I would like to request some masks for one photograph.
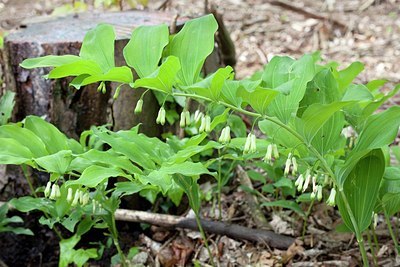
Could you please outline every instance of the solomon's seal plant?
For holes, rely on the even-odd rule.
[[[193,124],[199,127],[198,134],[173,145],[137,133],[137,127],[127,131],[112,132],[103,127],[95,127],[82,135],[80,142],[67,138],[54,127],[39,118],[30,116],[23,123],[0,126],[0,163],[27,165],[50,174],[50,184],[44,190],[45,196],[27,197],[12,201],[15,207],[23,211],[39,209],[47,216],[41,221],[52,227],[60,224],[75,233],[71,239],[61,237],[60,267],[74,261],[79,264],[98,255],[95,249],[74,249],[80,238],[92,226],[107,228],[124,264],[124,255],[119,245],[114,212],[119,205],[121,196],[139,192],[153,203],[158,193],[167,196],[177,205],[182,195],[186,194],[199,222],[200,196],[197,180],[201,174],[208,174],[218,177],[218,190],[223,185],[221,162],[255,162],[263,160],[276,169],[275,178],[292,190],[289,194],[296,196],[295,186],[301,194],[313,186],[308,198],[322,201],[324,194],[323,186],[331,193],[326,198],[327,205],[337,205],[346,227],[356,235],[365,267],[368,262],[362,233],[371,225],[373,213],[383,212],[387,217],[400,210],[399,192],[392,192],[390,184],[400,184],[399,172],[388,166],[388,147],[396,136],[400,122],[400,108],[396,106],[376,113],[381,105],[398,91],[399,85],[386,95],[377,90],[386,82],[378,80],[364,85],[352,82],[363,69],[363,65],[357,61],[341,71],[336,63],[321,64],[319,53],[305,55],[298,60],[285,56],[276,56],[256,75],[248,79],[235,80],[232,67],[226,66],[205,77],[200,74],[204,61],[214,48],[214,36],[218,25],[212,15],[188,21],[178,34],[170,36],[166,25],[136,27],[123,52],[127,66],[116,67],[114,63],[114,30],[112,26],[104,24],[89,31],[85,38],[79,55],[48,56],[26,60],[20,65],[25,68],[53,67],[46,78],[55,79],[74,76],[70,85],[78,89],[92,83],[100,83],[99,92],[107,91],[106,82],[114,82],[151,90],[167,99],[173,97],[183,108],[179,126],[186,127]],[[231,122],[235,112],[255,118],[251,133],[237,131]],[[204,111],[195,111],[192,121],[182,98],[196,99]],[[290,207],[303,216],[304,212],[295,202],[288,206],[284,199],[263,204]],[[199,162],[198,153],[216,149],[219,158]],[[155,120],[163,126],[167,121],[164,102]],[[67,246],[82,257],[79,263],[64,253]],[[127,179],[108,189],[109,177],[122,177]],[[211,131],[219,131],[224,126],[217,143],[209,139]],[[354,133],[350,144],[341,131],[350,128]],[[258,140],[253,129],[257,126],[265,134],[265,138]],[[142,111],[143,100],[136,104],[135,113]],[[209,171],[215,162],[220,163],[215,172]],[[139,76],[135,81],[132,70]],[[390,201],[395,197],[397,202]]]

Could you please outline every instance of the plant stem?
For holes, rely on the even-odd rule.
[[[399,247],[398,246],[398,242],[395,234],[394,233],[393,228],[391,223],[390,218],[387,213],[385,209],[386,208],[382,208],[384,209],[384,214],[386,222],[388,226],[388,229],[395,246],[396,250],[396,255],[398,255],[398,251]]]
[[[196,222],[198,226],[201,236],[204,241],[204,244],[208,252],[210,259],[211,265],[214,267],[216,266],[213,260],[213,256],[208,244],[207,238],[203,228],[201,224],[200,217],[198,213],[195,213],[195,216]]]
[[[367,233],[367,237],[368,243],[370,247],[371,252],[373,260],[374,266],[378,266],[377,262],[376,253],[374,246],[374,244],[372,242],[370,230],[368,230]],[[374,227],[370,225],[370,228],[373,229]]]
[[[115,216],[113,212],[111,214],[111,219],[112,223],[111,228],[111,232],[114,244],[120,257],[122,266],[124,267],[128,267],[127,261],[125,256],[119,244],[118,237],[118,232],[116,226],[115,220]]]
[[[218,154],[219,158],[218,165],[218,179],[217,183],[218,197],[218,209],[219,211],[218,220],[221,220],[222,218],[222,211],[221,196],[222,186],[221,167],[221,160],[222,160],[220,156],[220,149],[218,149]]]

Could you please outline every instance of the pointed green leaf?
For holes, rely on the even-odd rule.
[[[240,81],[228,80],[226,80],[221,90],[221,96],[223,100],[223,101],[236,107],[241,107],[242,102],[241,98],[237,96],[237,93],[240,86],[241,86]]]
[[[132,72],[128,67],[124,66],[122,67],[114,67],[110,69],[107,73],[103,74],[97,74],[91,75],[82,80],[80,86],[84,86],[89,84],[96,83],[102,81],[106,81],[122,83],[128,84],[133,82],[133,77]],[[75,82],[77,82],[76,79]]]
[[[54,154],[38,158],[35,159],[35,162],[40,166],[50,173],[56,173],[61,175],[66,173],[71,162],[72,158],[72,152],[69,150],[63,150]]]
[[[30,69],[42,67],[56,67],[82,60],[81,59],[81,58],[77,56],[71,55],[65,55],[57,56],[53,55],[50,55],[46,56],[26,59],[19,65],[22,67],[28,69]]]
[[[338,76],[337,78],[339,85],[339,90],[340,92],[344,92],[344,91],[358,75],[360,73],[364,70],[364,65],[360,62],[354,62],[346,68],[338,72]]]
[[[80,52],[80,58],[87,60],[91,60],[97,63],[102,71],[102,73],[108,72],[111,68],[115,67],[114,58],[114,47],[115,35],[114,28],[110,25],[104,24],[100,24],[95,28],[88,31],[84,38]]]
[[[147,77],[142,78],[135,81],[134,86],[136,88],[142,87],[151,89],[166,93],[172,93],[172,86],[174,85],[176,76],[180,68],[179,58],[173,56],[169,56],[163,64],[151,74]]]
[[[244,103],[245,102],[249,103],[252,108],[259,113],[266,116],[268,107],[271,103],[279,94],[279,92],[275,90],[259,87],[258,87],[253,91],[249,91],[242,87],[240,87],[237,93],[237,96],[242,98]]]
[[[337,112],[342,108],[352,102],[335,102],[328,104],[318,104],[320,103],[313,104],[307,108],[300,119],[296,120],[296,127],[298,132],[309,142],[311,142],[318,132],[329,119]]]
[[[68,186],[76,184],[81,185],[83,185],[89,187],[95,187],[99,184],[104,182],[107,179],[111,177],[124,177],[129,178],[129,176],[119,169],[115,168],[96,166],[98,165],[93,165],[84,170],[79,179],[77,180],[70,180],[66,182],[67,187]]]
[[[41,139],[46,146],[47,151],[51,154],[57,153],[62,150],[69,150],[68,144],[67,137],[62,133],[53,125],[47,122],[40,117],[32,116],[28,116],[25,120],[24,127],[32,132]]]
[[[225,81],[229,79],[232,75],[232,71],[233,71],[232,67],[228,66],[227,67],[218,69],[217,71],[205,79],[199,82],[189,86],[183,87],[184,90],[190,90],[197,94],[208,98],[215,101],[219,101],[221,92],[223,86]]]
[[[278,201],[264,202],[260,205],[266,207],[280,207],[292,210],[299,214],[300,216],[305,217],[307,217],[306,216],[305,212],[301,209],[300,205],[293,201],[287,200],[276,200]]]
[[[371,222],[373,211],[375,207],[379,191],[379,187],[385,170],[385,162],[384,155],[381,149],[374,149],[358,161],[357,163],[346,178],[343,187],[343,191],[349,203],[352,213],[353,213],[359,229],[361,232],[368,228]],[[355,230],[350,219],[347,209],[340,194],[337,194],[336,200],[341,215],[347,227],[354,232]]]
[[[192,85],[197,82],[203,64],[207,56],[211,54],[214,48],[214,35],[217,31],[218,25],[212,14],[191,20],[185,23],[184,27],[174,36],[169,46],[169,53],[179,58],[181,65],[181,69],[178,73],[178,77],[184,86]]]
[[[25,163],[29,161],[33,158],[33,155],[30,150],[15,140],[10,138],[0,138],[0,164],[21,164]]]
[[[84,74],[91,75],[98,75],[102,73],[102,71],[99,65],[95,61],[91,60],[81,60],[71,63],[62,65],[57,67],[50,71],[49,75],[48,73],[48,78],[52,79],[65,78],[63,77],[74,76],[79,76]]]
[[[169,43],[169,31],[167,25],[158,25],[156,26],[141,26],[135,29],[133,32],[130,40],[123,50],[124,57],[127,63],[130,67],[134,68],[139,77],[142,78],[149,76],[157,69],[164,47]]]
[[[28,129],[22,128],[16,124],[11,124],[9,125],[4,125],[0,127],[0,137],[9,138],[13,139],[30,150],[34,157],[40,157],[45,156],[49,154],[46,149],[45,145],[40,138]]]

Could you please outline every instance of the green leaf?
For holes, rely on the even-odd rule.
[[[22,197],[15,199],[15,198],[10,201],[9,204],[18,210],[25,213],[28,212],[35,210],[39,210],[43,212],[49,213],[49,209],[51,205],[52,202],[48,199],[42,198],[36,198],[29,196],[24,196],[26,197]]]
[[[237,93],[241,85],[240,81],[228,80],[226,80],[221,90],[221,96],[223,100],[223,101],[236,107],[241,107],[242,102],[241,98],[237,96]]]
[[[187,177],[180,175],[174,175],[174,180],[179,187],[185,192],[188,197],[190,206],[196,214],[198,214],[200,210],[200,189],[198,184],[197,183],[197,178],[193,177]]]
[[[11,117],[15,102],[14,101],[15,93],[7,90],[4,94],[0,99],[0,125],[5,125]]]
[[[172,86],[174,85],[176,76],[180,68],[179,58],[173,56],[169,56],[162,65],[151,74],[147,77],[142,78],[135,81],[134,86],[136,88],[142,87],[151,89],[159,91],[165,93],[172,93]]]
[[[72,151],[68,150],[63,150],[54,154],[38,158],[35,159],[35,162],[40,166],[50,173],[56,173],[62,175],[66,173],[68,169],[72,159]]]
[[[298,132],[309,142],[311,142],[318,132],[329,119],[337,112],[342,108],[352,102],[335,102],[328,104],[321,104],[317,103],[313,104],[307,108],[300,119],[296,120],[296,127]]]
[[[13,139],[23,146],[29,149],[32,153],[34,157],[40,157],[45,156],[49,154],[46,149],[45,145],[40,138],[31,131],[25,128],[21,128],[18,124],[11,124],[7,125],[0,126],[0,137],[9,138]]]
[[[127,175],[122,171],[116,168],[103,167],[95,165],[93,165],[84,170],[79,179],[77,180],[70,180],[66,182],[67,187],[68,186],[76,184],[81,185],[83,185],[89,187],[95,187],[99,184],[105,182],[103,181],[111,177],[120,177],[120,176],[128,178],[129,176]]]
[[[80,249],[76,250],[73,248],[77,245],[81,238],[77,234],[68,239],[64,239],[59,242],[60,246],[60,252],[59,267],[68,267],[70,263],[75,263],[78,267],[82,267],[90,258],[98,258],[97,250],[93,248],[89,249]]]
[[[218,69],[217,71],[205,79],[199,82],[189,86],[183,87],[184,90],[190,90],[198,95],[203,96],[215,101],[219,101],[221,92],[223,86],[225,81],[232,77],[233,68],[229,66]]]
[[[119,182],[115,184],[115,189],[113,193],[114,194],[117,196],[121,196],[130,195],[140,192],[145,189],[157,189],[157,187],[155,186],[144,184],[134,180],[135,181],[123,182]]]
[[[150,26],[141,26],[133,30],[130,40],[123,50],[124,57],[127,63],[130,67],[134,68],[139,77],[142,78],[149,76],[157,69],[164,47],[169,43],[169,31],[167,25],[163,24],[164,25]]]
[[[286,123],[296,114],[299,107],[299,102],[302,100],[307,88],[307,83],[313,79],[315,70],[314,58],[310,55],[306,55],[291,64],[285,64],[285,75],[278,81],[283,84],[283,79],[287,79],[288,84],[283,89],[278,87],[276,89],[277,81],[272,88],[284,92],[284,94],[280,94],[273,100],[268,109],[269,114],[278,118],[283,122]],[[272,72],[272,80],[274,81],[275,76]],[[277,70],[282,71],[279,67]],[[284,62],[289,62],[289,59]],[[291,89],[288,92],[287,88]],[[285,86],[281,84],[280,87]],[[267,67],[266,71],[270,68]]]
[[[48,78],[53,79],[63,78],[66,77],[70,76],[91,75],[98,75],[102,73],[102,71],[99,65],[95,61],[91,60],[81,60],[71,63],[62,65],[57,67],[50,71],[49,75],[48,73]]]
[[[212,14],[191,20],[185,23],[184,27],[174,36],[169,46],[169,53],[179,58],[181,65],[181,69],[178,73],[178,77],[183,85],[189,86],[197,82],[203,64],[207,56],[211,54],[214,48],[214,35],[217,31],[218,25]]]
[[[186,162],[178,163],[174,163],[173,165],[167,166],[162,166],[159,170],[162,172],[169,174],[180,174],[186,176],[198,176],[202,174],[205,174],[214,175],[213,173],[209,172],[209,171],[203,164],[199,162],[195,163],[194,162],[184,161]]]
[[[342,101],[366,101],[370,101],[374,100],[374,97],[373,96],[366,86],[362,85],[355,85],[353,84],[348,87],[343,96]]]
[[[274,56],[271,60],[266,66],[264,71],[262,75],[262,79],[264,83],[264,86],[270,88],[275,89],[283,84],[287,82],[291,79],[291,75],[290,70],[291,67],[295,61],[294,59],[287,56]]]
[[[338,76],[337,78],[339,86],[338,88],[340,92],[344,92],[344,91],[358,75],[360,73],[364,70],[364,65],[360,62],[353,62],[352,64],[345,69],[342,70],[338,72]]]
[[[84,86],[89,84],[96,83],[102,81],[106,81],[122,83],[128,84],[133,82],[133,76],[131,71],[128,67],[124,66],[122,67],[114,67],[104,74],[93,74],[89,76],[82,80],[80,86]],[[76,80],[75,83],[77,82]]]
[[[110,25],[104,24],[100,24],[95,28],[88,31],[84,38],[81,49],[79,54],[81,58],[87,60],[91,60],[97,63],[102,71],[102,73],[107,73],[111,68],[115,67],[114,58],[114,47],[115,35],[114,28]]]
[[[305,217],[306,217],[306,214],[304,212],[296,202],[288,200],[276,200],[278,201],[264,202],[261,205],[261,206],[266,207],[280,207],[292,210],[299,214],[300,216]]]
[[[237,96],[242,98],[244,102],[245,102],[249,103],[252,108],[259,113],[266,116],[268,107],[270,104],[274,99],[274,98],[278,96],[279,92],[275,90],[259,87],[258,87],[253,91],[249,91],[242,87],[240,87],[237,93]]]
[[[41,139],[46,146],[47,151],[51,154],[57,153],[62,150],[69,150],[68,142],[66,136],[62,133],[53,125],[47,122],[41,118],[34,116],[28,116],[25,120],[24,127],[32,132]]]
[[[385,170],[385,162],[384,155],[381,149],[374,149],[362,158],[360,159],[346,178],[343,187],[343,191],[349,203],[352,212],[354,216],[360,232],[364,231],[370,225],[372,217],[372,213],[375,207],[379,191],[379,187]],[[339,208],[339,211],[347,227],[355,232],[354,228],[347,210],[342,198],[339,193],[336,198],[337,204]]]
[[[77,56],[71,55],[64,55],[58,56],[52,55],[48,55],[48,56],[33,58],[26,59],[19,65],[22,67],[28,69],[30,69],[42,67],[56,67],[76,62],[81,60],[81,58]]]
[[[21,164],[26,163],[32,159],[33,155],[29,149],[24,146],[13,139],[9,138],[0,138],[0,164],[17,164],[17,165]]]

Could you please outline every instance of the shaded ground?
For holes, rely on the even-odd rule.
[[[304,0],[289,4],[295,11],[277,1],[261,0],[209,0],[224,17],[227,26],[230,31],[237,50],[237,61],[236,70],[238,78],[245,77],[260,69],[273,55],[284,54],[296,57],[308,52],[320,50],[324,59],[342,63],[343,67],[354,61],[360,61],[366,64],[365,70],[360,77],[360,82],[366,82],[372,79],[384,78],[389,80],[391,85],[400,83],[400,0],[378,0],[374,1],[358,0]],[[358,249],[354,237],[348,234],[339,234],[334,230],[340,221],[336,210],[325,205],[315,205],[306,224],[292,212],[275,210],[264,210],[267,219],[275,231],[299,237],[298,242],[287,251],[281,251],[239,240],[234,240],[224,237],[212,236],[211,240],[221,266],[346,266],[358,266],[360,261]],[[179,262],[185,264],[189,257],[203,262],[208,259],[203,246],[198,240],[198,234],[190,231],[171,232],[153,226],[149,232],[138,239],[137,245],[141,247],[141,259],[136,259],[153,266],[158,259],[165,263]],[[59,5],[64,1],[33,1],[29,3],[23,0],[2,0],[0,6],[0,25],[3,30],[12,31],[24,18],[51,13],[55,5]],[[235,180],[225,191],[230,193],[223,196],[223,219],[252,227],[256,226],[248,214],[252,212],[247,205],[246,193],[239,188],[239,182]],[[19,251],[18,258],[24,253],[30,254],[31,266],[38,266],[37,255],[46,255],[48,266],[56,265],[56,261],[51,255],[49,247],[57,247],[57,242],[47,243],[42,240],[48,237],[49,233],[39,227],[36,233],[40,233],[37,242],[31,245],[38,249],[25,250],[21,244],[30,244],[29,237],[25,243],[10,235],[1,235],[0,248],[11,247],[13,243]],[[383,219],[379,217],[377,231],[379,246],[376,250],[378,257],[378,266],[400,266],[399,261],[396,262],[394,248]],[[165,9],[183,15],[198,15],[204,12],[204,2],[192,0],[170,0]],[[10,261],[6,255],[13,252],[0,249],[0,258],[11,266],[17,266],[15,261]],[[204,209],[206,215],[213,217],[212,203],[208,203]],[[150,1],[150,8],[158,8],[164,1]],[[130,228],[125,225],[124,236],[132,242],[128,237]],[[255,189],[259,185],[254,183]]]

